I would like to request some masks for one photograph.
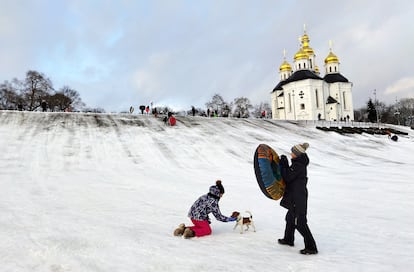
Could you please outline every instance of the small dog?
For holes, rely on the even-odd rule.
[[[236,224],[233,229],[233,230],[236,229],[237,226],[240,226],[241,231],[239,232],[242,234],[244,230],[243,229],[245,225],[246,227],[246,231],[249,230],[249,226],[252,226],[254,231],[255,232],[256,232],[254,223],[252,217],[252,215],[250,211],[245,211],[250,215],[247,217],[242,217],[239,212],[235,211],[234,211],[231,216],[232,217],[237,218],[236,223]]]

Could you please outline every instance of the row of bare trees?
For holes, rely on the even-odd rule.
[[[414,98],[404,98],[399,100],[392,104],[387,105],[383,102],[378,101],[374,101],[370,98],[367,103],[367,106],[354,111],[355,120],[360,121],[367,121],[375,123],[378,122],[384,123],[401,125],[414,126]]]
[[[414,127],[414,98],[403,98],[393,104],[387,105],[384,102],[368,100],[366,107],[361,108],[354,111],[355,120],[359,121],[388,123],[389,124],[406,125]],[[205,104],[207,108],[214,112],[218,116],[226,117],[229,116],[246,118],[249,117],[263,117],[264,112],[266,117],[271,117],[272,112],[269,103],[265,102],[253,106],[248,98],[244,97],[235,98],[232,103],[226,102],[221,95],[215,94],[210,101]],[[199,112],[203,110],[198,109]]]
[[[82,101],[78,92],[68,86],[64,86],[58,90],[55,90],[51,80],[42,73],[30,69],[26,74],[25,78],[21,80],[15,78],[11,82],[7,81],[0,84],[0,109],[13,110],[21,110],[34,111],[39,109],[51,111],[63,111],[80,109],[86,105]]]
[[[249,99],[245,97],[240,97],[236,98],[231,102],[226,102],[220,94],[214,94],[211,100],[206,103],[207,111],[212,112],[216,115],[222,117],[227,117],[231,116],[235,117],[246,118],[253,116],[254,117],[264,117],[263,114],[264,112],[266,117],[271,116],[271,106],[267,103],[261,103],[258,105],[252,105]]]

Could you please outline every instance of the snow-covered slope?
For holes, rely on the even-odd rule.
[[[332,132],[323,132],[309,125],[253,119],[212,119],[201,117],[177,117],[177,127],[167,127],[159,120],[151,116],[66,113],[37,113],[0,111],[0,271],[261,271],[410,271],[414,262],[414,188],[412,174],[414,163],[414,136],[411,130],[399,127],[410,135],[400,137],[399,142],[392,142],[386,136],[364,134],[343,136]],[[315,256],[303,256],[297,252],[304,247],[300,233],[296,235],[295,247],[280,246],[275,241],[283,235],[285,210],[277,202],[266,198],[260,191],[255,179],[252,160],[257,144],[266,143],[282,154],[288,154],[292,145],[307,141],[309,145],[309,224],[318,245],[319,254]],[[186,215],[190,206],[200,195],[205,194],[216,179],[222,179],[226,192],[220,203],[222,212],[228,216],[233,210],[251,210],[258,231],[241,234],[233,228],[234,223],[224,223],[212,220],[213,235],[189,240],[172,236],[173,229],[180,223],[190,223]]]

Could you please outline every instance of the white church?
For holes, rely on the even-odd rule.
[[[293,68],[286,60],[286,56],[284,56],[284,60],[279,69],[280,82],[276,86],[271,93],[272,107],[272,118],[282,120],[319,120],[336,121],[345,120],[349,121],[354,120],[352,93],[352,83],[340,73],[338,57],[332,51],[332,45],[329,53],[324,61],[324,76],[322,77],[315,60],[316,56],[313,50],[309,45],[310,39],[305,30],[301,39],[301,45],[299,51],[294,55],[293,64]]]

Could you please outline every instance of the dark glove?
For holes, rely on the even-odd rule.
[[[228,217],[226,220],[226,222],[230,222],[235,221],[238,219],[234,217]]]
[[[281,155],[280,162],[281,166],[284,167],[288,167],[288,160],[286,156],[285,155]]]

